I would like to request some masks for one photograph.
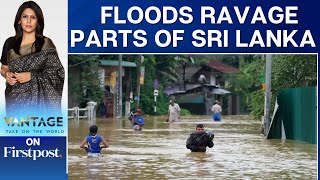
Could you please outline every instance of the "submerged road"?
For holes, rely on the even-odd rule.
[[[182,117],[181,121],[173,123],[165,123],[165,118],[157,117],[145,117],[145,125],[142,132],[134,132],[131,128],[131,123],[127,120],[120,121],[115,119],[97,119],[96,123],[99,127],[98,134],[107,137],[110,147],[102,150],[102,156],[98,158],[87,158],[84,150],[79,148],[80,143],[88,134],[90,125],[88,121],[82,120],[78,123],[69,120],[68,166],[69,174],[69,179],[77,180],[82,179],[94,180],[103,179],[220,179],[317,179],[317,145],[310,144],[289,140],[266,140],[260,133],[260,121],[247,119],[243,116],[230,116],[226,117],[220,122],[214,122],[206,116],[192,117]],[[197,123],[203,123],[206,130],[213,130],[215,134],[214,142],[215,146],[211,149],[207,148],[207,153],[192,153],[185,147],[186,139],[194,130]]]

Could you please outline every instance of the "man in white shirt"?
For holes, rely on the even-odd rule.
[[[169,101],[170,105],[169,103],[168,113],[169,117],[167,121],[174,122],[179,120],[180,118],[180,109],[179,105],[172,100]]]
[[[220,104],[218,100],[216,100],[215,103],[212,108],[213,116],[214,121],[220,121],[221,119],[221,115],[222,109],[220,105],[218,104]]]

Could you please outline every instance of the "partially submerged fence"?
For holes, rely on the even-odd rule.
[[[91,122],[96,120],[96,107],[97,103],[91,101],[87,103],[87,107],[83,108],[76,107],[70,108],[68,110],[68,119],[72,119],[77,122],[79,122],[79,119],[86,119]]]

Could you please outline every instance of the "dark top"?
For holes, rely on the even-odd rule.
[[[33,53],[34,49],[33,43],[27,44],[20,47],[20,53],[16,54],[13,49],[13,42],[10,48],[11,38],[9,38],[4,45],[4,51],[1,60],[3,64],[8,66],[11,72],[31,72],[31,80],[25,83],[17,83],[12,86],[7,83],[5,92],[6,106],[6,112],[7,116],[11,115],[16,117],[20,115],[32,114],[32,116],[48,116],[60,114],[62,93],[64,81],[64,69],[61,63],[54,45],[52,41],[48,38],[43,39],[45,40],[40,52]]]
[[[9,37],[5,42],[3,48],[1,58],[1,63],[2,65],[6,65],[8,64],[7,59],[7,55],[9,50],[12,49],[12,44],[14,40],[14,37]]]
[[[3,48],[1,57],[1,61],[0,61],[2,65],[8,65],[8,62],[13,59],[26,55],[30,53],[31,53],[31,51],[26,53],[24,53],[23,48],[21,49],[20,47],[20,53],[18,56],[13,50],[14,37],[15,39],[14,35],[13,37],[9,37],[5,42]],[[44,43],[41,50],[51,49],[55,49],[55,45],[53,43],[50,38],[44,36]],[[32,47],[31,48],[32,50]],[[29,49],[30,51],[30,48]]]
[[[199,134],[195,132],[190,135],[191,136],[187,139],[186,146],[186,147],[192,151],[193,152],[206,152],[206,147],[212,148],[214,144],[210,138],[209,139],[206,133],[203,133]]]

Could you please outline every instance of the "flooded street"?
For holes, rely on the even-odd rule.
[[[98,158],[87,158],[84,150],[79,148],[80,144],[88,134],[90,124],[85,120],[81,120],[78,124],[69,119],[68,152],[68,165],[69,179],[90,179],[94,180],[101,179],[211,179],[317,179],[317,146],[290,140],[266,140],[260,133],[260,121],[244,119],[243,117],[226,117],[220,122],[213,122],[209,116],[187,118],[183,116],[181,121],[174,123],[165,123],[165,118],[153,117],[145,117],[145,125],[142,132],[133,132],[131,123],[127,120],[103,119],[99,119],[95,122],[99,126],[98,134],[104,137],[107,137],[110,147],[102,150],[102,156]],[[193,131],[198,123],[204,124],[206,130],[213,130],[215,135],[213,148],[207,148],[207,153],[191,153],[185,146],[186,140]]]

